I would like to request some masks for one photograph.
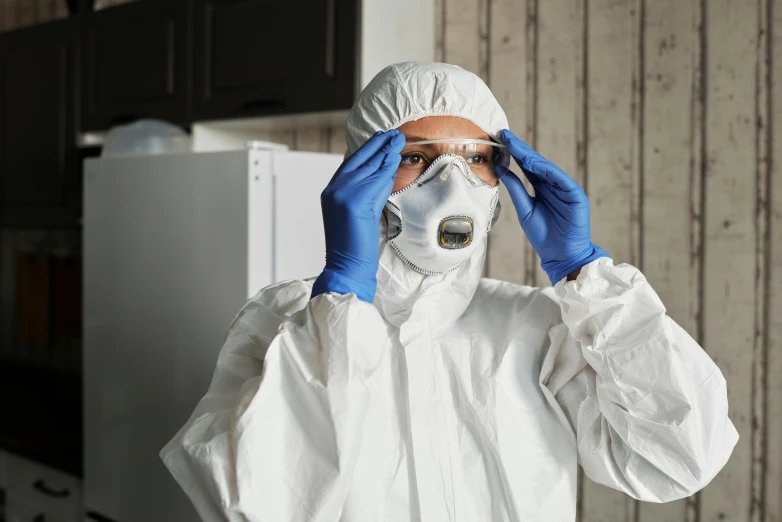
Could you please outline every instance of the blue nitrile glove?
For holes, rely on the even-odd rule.
[[[507,130],[500,132],[500,140],[505,144],[535,190],[535,196],[530,196],[519,178],[506,169],[502,178],[516,209],[521,226],[541,260],[541,266],[553,284],[598,258],[609,257],[603,250],[591,242],[589,203],[583,188],[553,163],[545,159],[527,144]]]
[[[343,294],[354,293],[360,299],[369,303],[373,303],[377,282],[379,239],[379,224],[383,209],[392,191],[395,175],[401,160],[400,153],[405,144],[405,136],[395,129],[384,133],[379,131],[352,155],[343,162],[322,194],[321,201],[326,243],[326,267],[314,283],[312,297],[328,292]]]

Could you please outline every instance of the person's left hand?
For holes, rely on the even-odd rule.
[[[589,204],[583,188],[554,164],[544,158],[528,145],[506,129],[500,132],[500,139],[505,144],[535,190],[535,197],[531,196],[517,176],[503,167],[502,178],[516,209],[519,221],[528,239],[541,259],[541,265],[553,284],[577,271],[587,264],[601,257],[609,257],[603,250],[591,242]]]

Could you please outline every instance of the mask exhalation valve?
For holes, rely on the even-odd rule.
[[[442,248],[449,249],[457,249],[466,247],[472,242],[473,234],[473,223],[471,219],[463,217],[454,217],[443,220],[439,229],[439,243]]]

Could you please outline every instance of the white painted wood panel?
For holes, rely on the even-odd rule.
[[[697,339],[699,332],[697,321],[699,301],[700,239],[696,222],[700,213],[700,163],[694,160],[700,156],[700,124],[693,118],[699,94],[699,36],[697,31],[699,0],[659,0],[646,3],[644,18],[644,45],[643,154],[642,228],[641,263],[644,273],[666,305],[669,315]],[[638,522],[683,522],[687,515],[687,500],[663,504],[639,503]]]
[[[587,47],[588,56],[587,81],[588,96],[586,189],[591,203],[593,240],[604,248],[618,263],[635,262],[637,217],[634,205],[638,187],[635,141],[637,118],[634,108],[633,82],[637,56],[636,27],[637,8],[633,0],[594,0],[587,3],[588,30]],[[583,522],[593,522],[633,520],[634,503],[625,495],[585,479],[583,483]]]
[[[583,44],[584,33],[581,0],[547,0],[537,5],[537,56],[536,60],[537,78],[535,121],[535,147],[538,152],[555,163],[583,186],[583,171],[579,167],[579,147],[583,142],[583,84],[581,76],[583,66],[579,50]],[[532,283],[544,286],[551,284],[541,268],[539,258],[535,255],[531,259],[532,269]]]
[[[358,62],[359,86],[366,86],[374,76],[389,64],[407,61],[430,61],[434,60],[435,34],[431,31],[434,20],[434,6],[431,0],[425,3],[420,0],[395,0],[391,2],[371,0],[356,3],[360,19],[360,36]],[[308,5],[304,4],[301,9],[309,9]]]
[[[539,0],[526,0],[526,16],[525,33],[527,53],[525,57],[526,65],[526,129],[523,139],[536,149],[538,145],[538,90],[539,84],[538,80],[539,50],[538,34],[539,28],[538,18]],[[530,244],[525,244],[525,268],[524,283],[531,286],[537,286],[541,284],[548,285],[550,281],[542,269],[540,258]],[[523,179],[526,189],[534,196],[534,190],[528,179]]]
[[[445,44],[444,39],[444,27],[445,21],[444,17],[445,5],[446,0],[428,0],[434,2],[434,22],[435,26],[434,28],[435,44],[434,57],[435,61],[441,62],[444,61],[444,48]]]
[[[0,26],[2,26],[3,30],[11,30],[18,27],[17,20],[18,0],[0,0],[0,16],[2,16],[2,20],[0,22]]]
[[[330,137],[328,128],[303,128],[295,131],[295,149],[300,151],[321,152],[327,152],[329,145],[328,141]]]
[[[769,116],[770,86],[768,82],[770,71],[770,40],[768,32],[771,2],[767,0],[758,0],[758,22],[756,52],[756,71],[755,128],[756,180],[757,184],[755,222],[755,277],[754,338],[752,354],[753,366],[752,370],[751,415],[752,419],[750,501],[749,522],[763,522],[765,480],[765,464],[767,441],[767,423],[766,390],[768,334],[766,317],[769,293],[769,256],[770,252],[768,208],[769,199],[769,136],[770,128]]]
[[[525,139],[527,124],[527,56],[529,51],[523,29],[526,23],[526,3],[519,0],[492,0],[490,8],[489,85],[498,101],[504,108],[509,121],[510,130],[520,138]],[[531,248],[521,229],[512,201],[503,186],[500,201],[502,208],[500,216],[489,237],[489,246],[487,262],[487,272],[489,277],[524,284],[529,252]],[[512,170],[523,178],[520,169],[513,163]]]
[[[286,129],[281,129],[279,130],[273,130],[268,132],[268,137],[269,141],[286,145],[292,149],[296,149],[296,133],[294,130]]]
[[[9,8],[7,0],[0,0],[0,31],[4,31],[8,29],[11,25],[9,18]]]
[[[52,3],[52,0],[35,0],[35,22],[44,22],[52,20],[54,17],[54,11]]]
[[[634,59],[632,0],[595,0],[588,3],[588,128],[586,189],[590,197],[594,239],[618,262],[634,262],[633,229],[636,225],[631,204],[634,192],[639,188],[633,174],[633,137],[634,131],[632,107],[633,97],[632,87]]]
[[[54,14],[54,18],[57,19],[64,18],[68,16],[68,11],[66,3],[64,0],[52,0],[53,10]]]
[[[332,127],[328,128],[328,152],[345,153],[347,148],[345,137],[345,129],[344,125],[339,127]]]
[[[771,57],[770,70],[772,86],[769,111],[770,139],[770,222],[768,267],[769,273],[767,323],[767,339],[768,361],[766,374],[768,386],[766,392],[767,413],[766,417],[767,441],[765,459],[766,466],[765,475],[766,485],[764,501],[765,511],[764,522],[780,522],[782,518],[782,400],[782,345],[782,94],[779,89],[782,84],[782,0],[770,0],[771,10]]]
[[[27,27],[33,25],[36,21],[36,4],[34,0],[17,0],[16,21],[17,27]]]
[[[700,514],[703,521],[748,521],[750,510],[750,482],[751,478],[753,341],[755,330],[755,289],[756,133],[756,54],[758,22],[758,2],[754,0],[710,0],[706,5],[706,127],[705,131],[706,167],[704,210],[704,276],[703,301],[704,347],[723,371],[727,382],[731,417],[741,436],[728,464],[701,495]]]
[[[482,47],[485,48],[485,27],[480,27],[485,19],[486,0],[445,0],[440,16],[443,21],[442,31],[443,59],[448,62],[464,68],[477,74],[485,79],[485,55],[482,57]]]

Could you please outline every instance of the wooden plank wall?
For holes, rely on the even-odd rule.
[[[688,331],[698,336],[700,254],[699,227],[701,185],[700,150],[702,139],[698,123],[702,114],[699,33],[699,0],[663,0],[646,4],[644,15],[643,49],[649,51],[644,54],[643,99],[642,180],[641,203],[643,269],[665,303],[670,314]],[[695,502],[680,501],[662,505],[646,504],[639,506],[639,522],[675,522],[694,519]]]
[[[766,387],[765,400],[766,410],[765,423],[766,443],[764,457],[765,468],[764,473],[762,522],[782,522],[782,399],[782,378],[782,323],[782,197],[782,97],[779,93],[782,85],[782,0],[773,0],[770,6],[767,44],[770,46],[769,75],[767,92],[771,94],[768,104],[767,119],[769,171],[768,213],[769,225],[767,240],[768,248],[767,264],[769,268],[766,316],[766,366],[765,381]]]

